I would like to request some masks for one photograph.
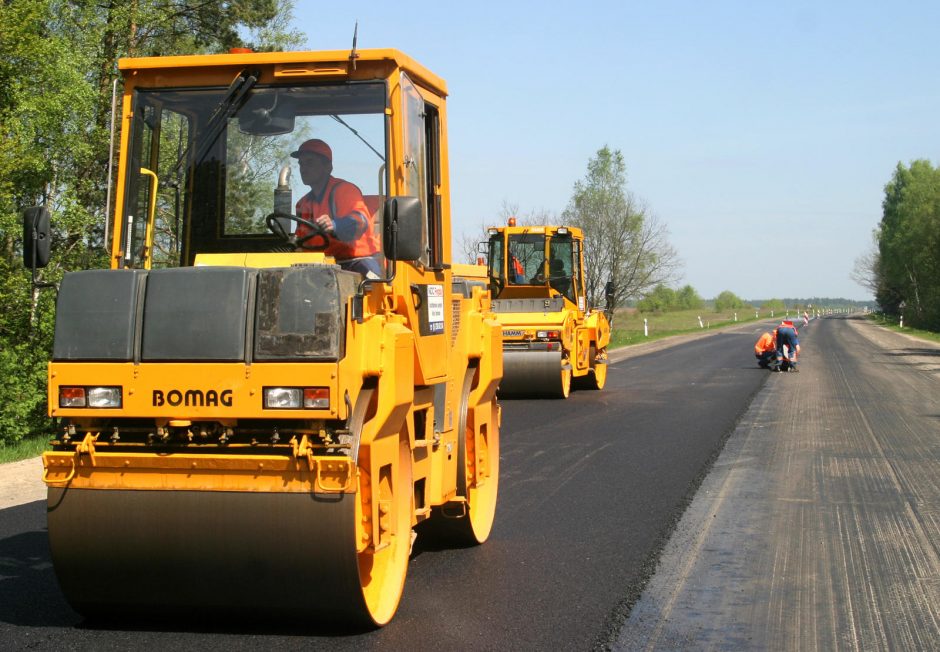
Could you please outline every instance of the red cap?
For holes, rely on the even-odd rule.
[[[313,153],[325,157],[328,161],[332,162],[332,151],[328,144],[319,139],[310,139],[301,144],[298,150],[294,151],[289,155],[295,158],[299,158],[302,153]]]

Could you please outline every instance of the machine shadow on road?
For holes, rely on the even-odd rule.
[[[0,594],[0,622],[21,626],[73,627],[82,618],[69,607],[61,593],[51,562],[47,533],[44,527],[40,530],[34,530],[0,539],[0,558],[3,590]],[[27,519],[26,514],[44,505],[44,501],[15,507],[6,510],[16,520]]]

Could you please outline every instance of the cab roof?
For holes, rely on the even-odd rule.
[[[397,49],[364,49],[355,51],[343,50],[274,52],[236,52],[224,54],[189,55],[133,58],[119,58],[118,67],[126,75],[136,71],[172,69],[176,72],[187,69],[204,71],[208,68],[258,65],[274,67],[274,77],[284,81],[289,79],[308,80],[313,79],[360,78],[368,70],[379,64],[390,64],[407,72],[412,79],[418,80],[444,97],[447,97],[446,82],[412,58]],[[352,70],[353,60],[356,68]]]

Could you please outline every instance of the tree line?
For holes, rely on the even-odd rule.
[[[928,160],[916,160],[907,165],[898,163],[885,189],[882,218],[873,235],[873,246],[870,252],[856,260],[854,279],[873,292],[880,309],[887,313],[904,319],[905,324],[930,331],[940,332],[940,168],[934,167]]]
[[[0,378],[0,446],[50,430],[46,410],[46,363],[50,357],[54,323],[54,291],[31,292],[31,276],[22,263],[22,209],[45,204],[53,214],[52,246],[55,254],[50,266],[41,271],[38,281],[54,286],[67,271],[108,266],[104,225],[108,197],[112,103],[115,79],[120,84],[117,62],[120,57],[225,52],[234,47],[249,47],[259,51],[289,49],[302,43],[302,35],[289,29],[294,0],[229,0],[223,3],[198,0],[6,0],[0,4],[0,162]]]

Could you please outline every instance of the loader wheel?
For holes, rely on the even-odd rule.
[[[560,378],[559,397],[565,399],[569,398],[572,381],[572,372],[570,368],[566,369],[562,369]]]
[[[594,360],[597,354],[596,347],[592,344],[589,352],[592,368],[586,379],[586,385],[588,389],[599,390],[603,389],[606,383],[607,371],[607,364],[595,364]]]
[[[376,625],[384,625],[391,619],[397,608],[404,586],[411,547],[411,517],[413,510],[413,488],[412,457],[407,435],[398,437],[398,452],[397,467],[392,465],[373,465],[372,473],[378,473],[377,496],[368,496],[369,477],[360,475],[360,496],[364,503],[378,503],[378,517],[381,527],[386,533],[380,541],[374,541],[358,553],[359,579],[368,614]]]
[[[469,401],[476,369],[472,367],[466,371],[462,387],[458,428],[458,469],[457,488],[458,496],[465,500],[463,513],[457,518],[453,518],[453,510],[447,507],[434,519],[435,534],[450,540],[457,545],[474,545],[482,543],[488,538],[494,521],[498,487],[499,463],[499,434],[496,414],[492,413],[490,421],[478,436],[475,432],[476,428],[469,410]],[[481,405],[478,409],[484,410],[488,407],[495,411],[495,397],[489,405]]]

